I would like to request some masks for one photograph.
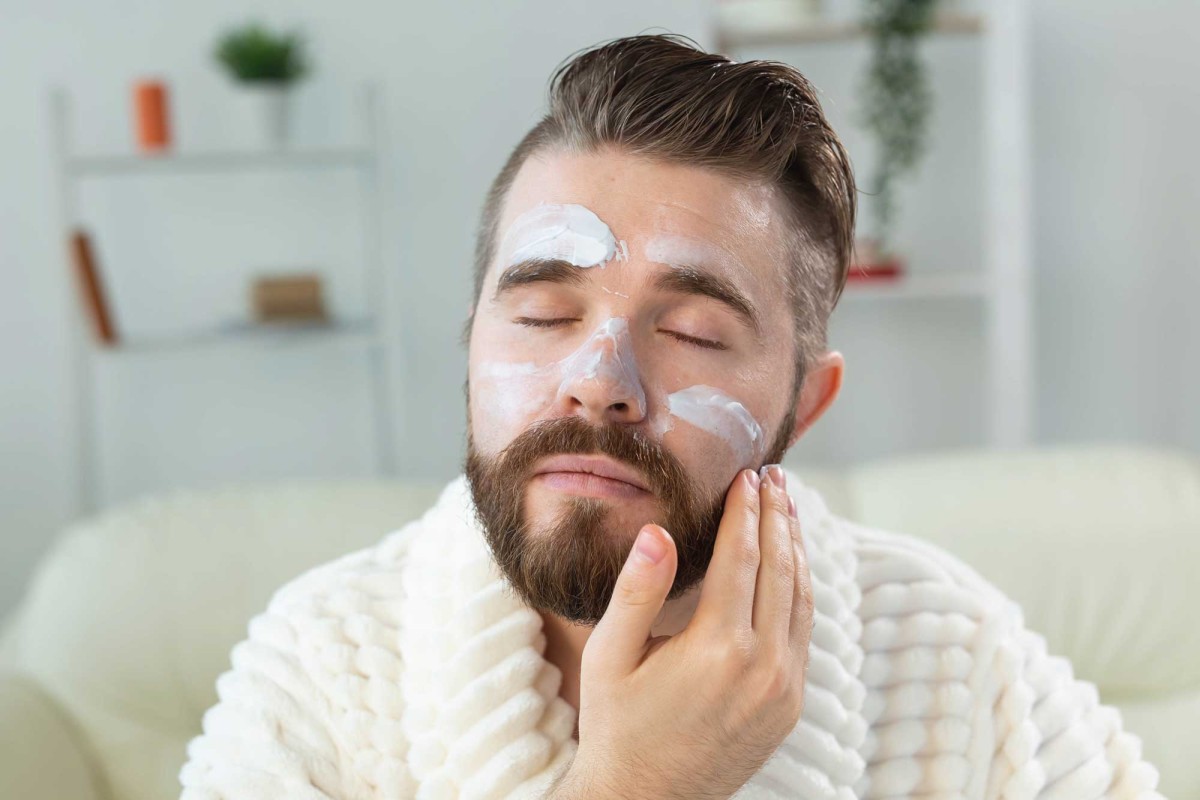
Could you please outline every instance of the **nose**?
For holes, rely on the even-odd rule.
[[[615,422],[636,423],[645,419],[647,412],[647,401],[635,360],[631,337],[627,322],[622,318],[612,318],[599,327],[578,350],[565,360],[557,401],[566,406],[569,413],[583,413],[597,423]]]

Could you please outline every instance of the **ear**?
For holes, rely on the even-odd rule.
[[[839,392],[842,384],[844,368],[844,358],[839,351],[829,351],[823,354],[806,376],[799,396],[797,400],[795,424],[788,443],[789,450],[833,403]]]

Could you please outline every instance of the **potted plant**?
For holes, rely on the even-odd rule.
[[[226,31],[219,36],[215,52],[216,60],[227,69],[249,104],[253,106],[261,138],[267,145],[280,146],[287,140],[289,124],[290,88],[311,69],[303,38],[298,32],[273,33],[256,21]]]
[[[895,275],[900,261],[891,250],[890,241],[896,208],[895,192],[897,179],[914,170],[923,154],[932,99],[924,64],[918,51],[920,41],[930,28],[938,0],[866,0],[864,23],[872,44],[871,59],[863,90],[865,127],[877,143],[877,160],[869,184],[873,226],[872,236],[858,249],[876,263],[888,267]],[[863,262],[863,272],[869,271],[871,264]]]

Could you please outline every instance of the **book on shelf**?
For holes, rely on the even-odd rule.
[[[72,267],[86,315],[95,340],[102,344],[110,346],[117,344],[118,338],[114,317],[108,302],[103,283],[90,238],[85,230],[77,228],[71,232],[69,244]]]

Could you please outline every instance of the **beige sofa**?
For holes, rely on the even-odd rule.
[[[214,683],[251,616],[264,607],[273,589],[307,567],[368,544],[418,514],[432,502],[439,487],[383,482],[293,484],[165,495],[130,504],[72,526],[40,566],[29,592],[0,635],[0,798],[154,800],[178,796],[176,775],[203,713],[215,700]],[[791,465],[839,513],[874,526],[920,535],[958,553],[1022,604],[1030,626],[1046,635],[1052,651],[1071,657],[1079,676],[1096,683],[1104,700],[1122,708],[1128,728],[1142,736],[1147,754],[1161,769],[1166,796],[1200,798],[1200,631],[1195,618],[1200,590],[1200,459],[1185,454],[1115,446],[1046,449],[1006,454],[955,452],[879,462],[832,473]]]

